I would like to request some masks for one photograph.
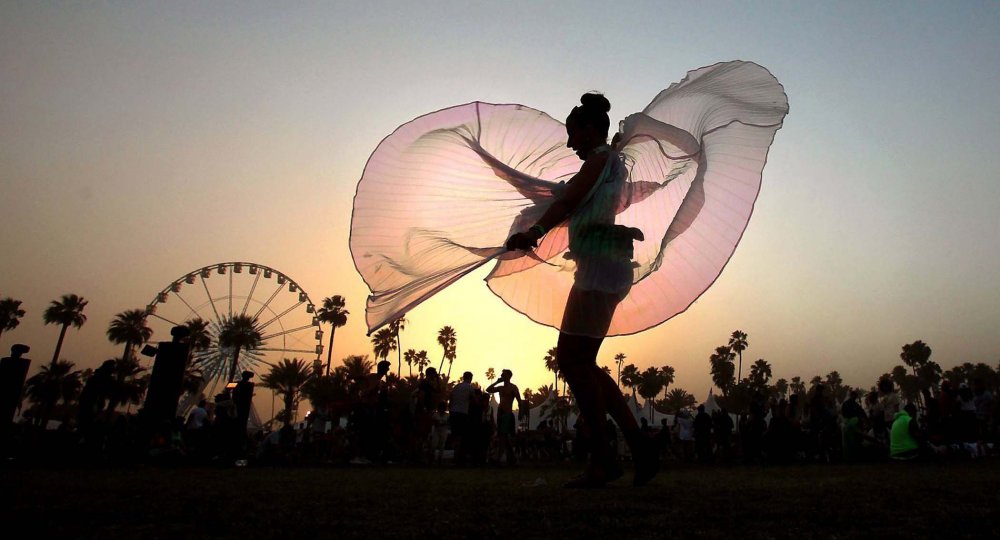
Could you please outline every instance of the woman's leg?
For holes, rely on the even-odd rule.
[[[596,356],[591,356],[590,352],[598,349],[601,339],[560,333],[557,349],[557,358],[560,371],[572,391],[585,422],[591,429],[591,450],[595,467],[608,467],[612,465],[613,458],[608,451],[607,436],[607,409],[604,402],[604,397],[599,381],[594,375],[595,369],[599,371],[594,363]]]

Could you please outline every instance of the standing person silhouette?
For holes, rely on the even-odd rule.
[[[511,382],[512,371],[508,369],[503,369],[499,379],[487,387],[486,393],[498,393],[500,397],[498,408],[497,428],[500,446],[501,458],[505,453],[507,464],[511,466],[517,462],[513,446],[513,439],[516,434],[516,428],[517,422],[512,409],[515,398],[518,403],[519,414],[523,417],[527,409],[527,404],[523,399],[518,387]]]
[[[644,239],[641,230],[615,225],[615,215],[628,174],[620,156],[608,144],[610,102],[602,94],[588,93],[581,96],[581,105],[574,107],[566,120],[567,144],[583,162],[579,172],[568,181],[562,194],[529,230],[512,235],[505,244],[509,250],[531,250],[547,232],[568,219],[569,249],[567,257],[576,262],[574,281],[563,316],[557,347],[557,360],[560,371],[571,388],[587,425],[591,426],[591,462],[583,474],[567,483],[566,487],[578,488],[599,487],[620,477],[622,473],[609,449],[606,418],[609,413],[621,429],[635,459],[634,485],[644,485],[658,472],[658,454],[640,435],[639,428],[614,380],[596,365],[597,355],[604,337],[610,326],[615,310],[632,286],[632,241]]]

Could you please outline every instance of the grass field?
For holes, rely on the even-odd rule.
[[[981,461],[946,464],[821,465],[766,468],[671,466],[650,485],[633,489],[628,477],[602,490],[565,490],[559,485],[576,472],[576,467],[528,465],[513,469],[409,468],[405,467],[293,469],[241,468],[234,469],[0,470],[5,531],[18,524],[34,538],[178,538],[199,537],[260,538],[637,538],[692,537],[780,538],[911,537],[1000,538],[1000,462]]]

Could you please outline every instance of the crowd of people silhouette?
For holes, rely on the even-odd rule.
[[[312,410],[302,422],[287,421],[280,429],[247,429],[253,389],[252,372],[210,400],[202,400],[186,414],[164,425],[151,425],[142,408],[135,414],[108,409],[107,390],[110,366],[100,366],[84,384],[75,418],[49,431],[29,420],[5,428],[3,451],[8,459],[37,463],[83,463],[116,465],[140,462],[224,466],[385,466],[397,464],[424,466],[493,467],[593,461],[595,455],[621,469],[623,462],[635,462],[634,444],[625,444],[621,426],[607,414],[598,431],[577,406],[576,395],[551,396],[552,407],[533,409],[513,382],[513,372],[506,368],[489,386],[481,387],[467,371],[457,383],[450,383],[431,366],[409,386],[390,373],[391,363],[383,360],[357,384],[350,399]],[[979,377],[956,385],[945,379],[935,391],[924,390],[916,401],[907,401],[890,378],[883,377],[868,394],[853,390],[841,401],[822,383],[786,396],[757,396],[737,415],[712,401],[662,417],[652,426],[644,409],[627,410],[636,425],[639,443],[657,449],[658,459],[671,465],[705,466],[716,464],[779,465],[794,463],[842,463],[971,459],[993,456],[998,428],[996,387]],[[25,349],[18,347],[11,359],[18,360]],[[531,419],[531,410],[544,417]]]

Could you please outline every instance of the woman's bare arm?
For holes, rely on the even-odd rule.
[[[552,203],[536,224],[547,231],[561,223],[575,210],[594,186],[609,158],[609,153],[605,152],[594,156],[585,161],[579,172],[566,184],[566,188],[561,197]],[[515,234],[507,242],[508,249],[526,249],[537,246],[537,240],[543,235],[536,227],[527,231]]]
[[[548,230],[565,220],[577,207],[591,190],[598,179],[609,157],[609,153],[605,152],[594,156],[585,161],[579,172],[567,183],[566,188],[562,196],[552,204],[539,220],[537,224]]]

